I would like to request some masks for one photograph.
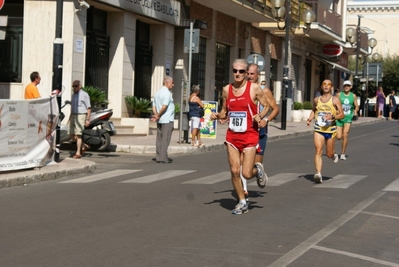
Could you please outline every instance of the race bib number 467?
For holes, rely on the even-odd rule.
[[[245,132],[247,129],[247,113],[244,111],[240,112],[230,112],[229,115],[229,129],[234,132]]]

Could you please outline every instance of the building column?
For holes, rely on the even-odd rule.
[[[108,30],[110,33],[110,41],[111,45],[109,53],[110,53],[109,80],[108,90],[109,94],[108,97],[110,101],[109,107],[113,109],[114,115],[113,117],[117,118],[128,117],[128,111],[124,100],[126,96],[134,95],[134,73],[135,51],[136,18],[133,14],[126,12],[122,13],[118,12],[112,13],[111,11],[108,15]]]
[[[151,44],[153,47],[153,62],[152,60],[153,69],[151,95],[153,99],[153,97],[163,84],[163,79],[167,74],[167,68],[169,71],[168,77],[169,76],[173,77],[174,73],[175,64],[174,59],[174,47],[175,31],[174,26],[167,24],[163,25],[151,25]],[[175,92],[176,90],[180,90],[180,81],[174,80],[175,86],[172,92]],[[175,103],[179,103],[178,99],[174,99]]]

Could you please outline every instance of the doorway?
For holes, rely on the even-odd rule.
[[[134,95],[139,98],[144,98],[150,101],[151,97],[151,89],[152,67],[153,48],[150,44],[150,24],[145,23],[141,21],[137,20],[136,27],[136,42],[135,65],[134,93]]]
[[[85,82],[85,86],[92,86],[97,87],[104,91],[105,91],[107,98],[108,96],[109,50],[110,44],[108,35],[107,34],[107,12],[93,7],[87,10],[87,27],[86,36],[87,40],[86,49],[86,61]]]

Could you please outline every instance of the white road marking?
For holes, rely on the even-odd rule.
[[[204,177],[197,179],[184,182],[181,184],[214,184],[223,181],[232,179],[231,178],[231,172],[229,171],[224,171],[226,172],[222,172]]]
[[[168,171],[167,171],[155,174],[137,178],[124,181],[120,182],[121,183],[150,183],[167,179],[183,175],[190,173],[195,172],[195,170],[170,170]]]
[[[111,171],[103,173],[99,173],[97,174],[84,177],[60,182],[61,183],[88,183],[106,179],[118,176],[120,176],[128,174],[138,172],[143,170],[113,170],[115,171]]]
[[[297,180],[299,177],[303,175],[304,174],[296,173],[280,173],[269,177],[268,181],[267,186],[279,186],[283,184],[287,183],[291,181]],[[255,181],[248,184],[248,186],[257,186],[257,183],[255,178]]]
[[[356,216],[366,208],[373,203],[379,198],[385,194],[385,192],[381,192],[379,191],[374,194],[360,203],[355,207],[339,218],[328,225],[317,233],[312,236],[284,255],[270,265],[268,267],[276,267],[287,266],[291,263],[297,259],[318,243],[327,237],[340,227]]]
[[[366,175],[352,175],[340,174],[336,176],[335,176],[331,179],[323,181],[323,182],[324,183],[315,185],[314,187],[321,188],[331,188],[346,189],[350,187],[352,185],[367,177]]]
[[[399,267],[399,264],[382,260],[376,259],[371,257],[365,256],[358,254],[347,252],[339,250],[333,249],[328,248],[319,246],[315,246],[312,248],[319,250],[332,253],[338,254],[354,258],[379,264],[389,266],[395,267]]]
[[[399,178],[398,178],[382,190],[385,191],[394,191],[398,192],[399,190]]]
[[[386,218],[395,219],[399,220],[399,217],[397,216],[386,215],[384,214],[379,213],[365,212],[364,211],[360,213],[364,214],[368,214],[369,215],[382,217]]]

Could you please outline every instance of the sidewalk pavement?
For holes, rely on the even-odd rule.
[[[220,149],[224,149],[225,145],[224,144],[227,127],[227,124],[218,123],[216,133],[217,131],[216,139],[201,138],[205,146],[200,148],[191,146],[191,134],[189,134],[188,143],[179,143],[179,137],[183,138],[183,132],[179,133],[178,129],[173,131],[170,145],[168,151],[168,155],[177,154],[187,154]],[[115,152],[120,152],[136,154],[140,154],[155,155],[156,131],[155,134],[146,136],[128,136],[124,135],[120,136],[116,135],[111,137],[111,141],[113,145],[112,150]],[[268,133],[268,141],[299,136],[310,135],[313,131],[313,123],[308,128],[306,121],[298,122],[286,122],[286,130],[281,130],[281,121],[274,121],[269,122]],[[372,117],[362,117],[357,120],[352,122],[352,126],[354,127],[359,124],[369,123],[381,121],[382,120]]]
[[[64,158],[58,163],[52,163],[40,168],[4,172],[0,172],[0,188],[10,187],[20,185],[24,185],[37,182],[57,179],[66,176],[82,173],[93,172],[96,168],[96,163],[85,159],[80,159]],[[224,143],[227,125],[218,123],[217,130],[217,134],[215,139],[201,139],[205,146],[200,148],[194,147],[189,143],[185,143],[183,139],[184,133],[177,130],[173,131],[170,145],[168,151],[168,155],[177,154],[186,154],[197,153],[207,151],[225,149]],[[146,155],[155,155],[155,149],[156,135],[141,136],[127,135],[117,136],[111,136],[112,152],[126,153]],[[313,126],[307,127],[305,121],[300,122],[286,122],[286,130],[281,130],[281,122],[269,122],[268,133],[268,142],[279,139],[289,138],[297,136],[311,135],[313,131]],[[372,117],[360,117],[357,121],[353,121],[352,127],[356,127],[356,125],[379,122],[383,120]],[[179,136],[183,142],[179,143]],[[188,140],[190,143],[191,135]]]

